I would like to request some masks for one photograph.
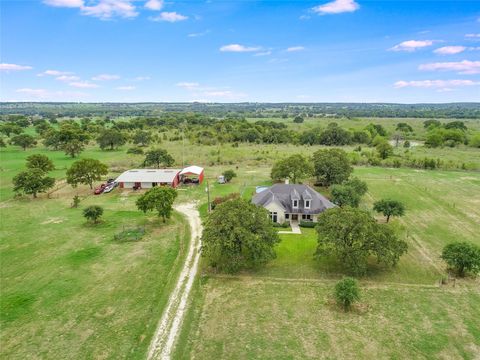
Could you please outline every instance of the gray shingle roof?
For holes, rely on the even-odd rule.
[[[276,184],[255,195],[252,200],[254,204],[265,207],[274,200],[284,208],[286,213],[313,214],[318,214],[329,208],[335,207],[335,205],[326,198],[307,185],[295,184]],[[299,200],[299,207],[295,209],[292,208],[292,200],[295,199]],[[305,201],[303,200],[311,200],[310,209],[304,209]]]

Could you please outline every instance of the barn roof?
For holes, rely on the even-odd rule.
[[[132,169],[124,172],[115,180],[118,182],[146,182],[169,183],[173,182],[175,178],[179,173],[181,169]]]
[[[201,167],[197,166],[191,166],[184,168],[180,173],[180,175],[190,174],[199,175],[205,170]]]

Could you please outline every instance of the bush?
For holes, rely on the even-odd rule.
[[[337,303],[343,307],[345,311],[349,310],[352,304],[360,299],[360,292],[357,280],[350,277],[346,277],[338,282],[335,286],[335,296]]]
[[[306,221],[302,220],[299,222],[299,226],[305,228],[315,228],[315,227],[317,224],[317,222],[310,221]]]
[[[126,229],[117,234],[114,235],[114,240],[118,242],[131,242],[140,240],[145,234],[145,229],[143,228],[137,227],[139,228],[134,228]]]
[[[136,147],[131,147],[133,148],[129,148],[126,153],[129,154],[140,154],[140,155],[144,154],[144,152],[142,148]]]
[[[103,208],[97,205],[93,205],[89,206],[83,210],[83,216],[94,223],[94,224],[98,223],[98,221],[103,214],[104,211]]]
[[[288,222],[280,223],[273,222],[273,227],[278,228],[287,228],[289,227],[289,223]]]

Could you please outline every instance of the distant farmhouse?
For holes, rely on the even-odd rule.
[[[146,189],[158,186],[171,186],[175,188],[182,182],[189,183],[195,183],[199,184],[203,181],[204,173],[204,169],[197,166],[190,166],[183,169],[133,169],[123,172],[116,180],[120,188],[124,188],[129,189],[133,188],[138,189]]]
[[[267,209],[273,222],[282,223],[286,221],[312,221],[316,222],[319,214],[326,210],[336,206],[323,196],[307,185],[293,184],[276,184],[258,193],[253,197],[252,202]]]

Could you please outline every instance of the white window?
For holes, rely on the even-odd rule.
[[[298,200],[293,200],[293,208],[298,208]]]
[[[310,200],[305,200],[305,208],[308,209],[310,208]]]
[[[270,215],[272,222],[277,222],[278,218],[278,216],[277,212],[270,212]]]

